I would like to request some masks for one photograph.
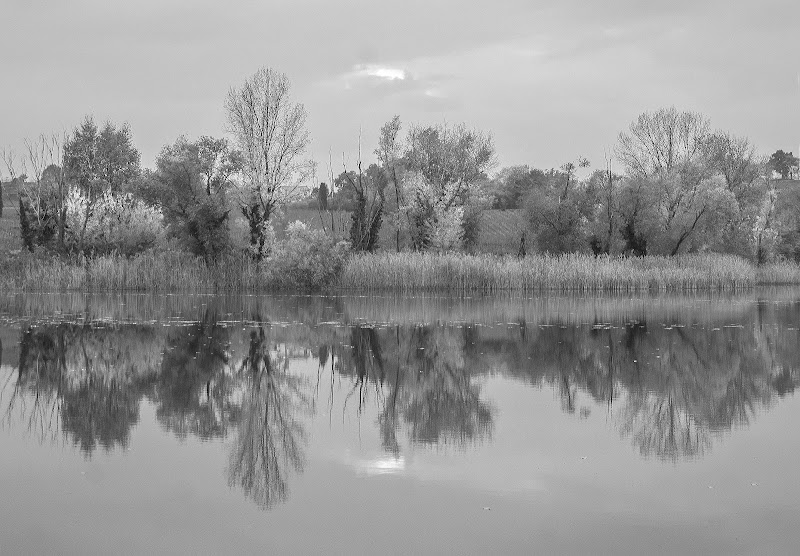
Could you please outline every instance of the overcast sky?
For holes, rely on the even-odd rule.
[[[582,154],[601,167],[604,151],[612,150],[618,134],[641,112],[671,105],[705,113],[716,127],[747,136],[766,154],[779,148],[797,153],[800,140],[800,2],[793,0],[674,0],[666,3],[635,0],[592,0],[468,2],[464,0],[301,0],[221,1],[0,0],[0,76],[0,146],[20,148],[23,138],[74,127],[89,113],[98,121],[129,122],[144,165],[152,166],[159,149],[179,136],[222,135],[225,127],[224,98],[230,86],[239,84],[262,65],[287,73],[296,99],[307,105],[314,157],[324,175],[330,151],[338,174],[343,150],[352,165],[361,127],[365,157],[369,161],[380,126],[396,113],[406,122],[461,122],[493,132],[501,165],[525,163],[548,169]]]

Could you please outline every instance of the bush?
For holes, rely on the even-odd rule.
[[[90,206],[90,199],[77,188],[71,188],[66,200],[66,224],[65,243],[72,249],[79,249],[86,254],[100,255],[116,252],[126,256],[132,256],[156,245],[164,236],[163,220],[160,210],[151,207],[129,194],[117,194],[107,191]],[[84,239],[81,246],[81,235]]]
[[[309,230],[303,223],[296,221],[287,227],[287,239],[277,244],[272,254],[265,262],[272,280],[279,288],[297,290],[319,290],[337,285],[344,268],[348,251],[346,242],[337,243],[321,230]]]

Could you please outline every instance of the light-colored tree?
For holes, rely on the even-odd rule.
[[[396,210],[394,216],[396,251],[400,252],[400,241],[402,218],[400,208],[403,202],[398,174],[398,162],[401,156],[402,145],[399,136],[402,125],[399,116],[395,115],[392,119],[381,127],[378,146],[374,151],[389,181],[393,183],[395,191]]]
[[[240,208],[250,227],[250,240],[257,259],[263,258],[267,226],[274,212],[297,195],[299,187],[313,173],[313,163],[305,157],[311,139],[306,127],[307,114],[303,104],[294,102],[291,97],[291,88],[288,76],[270,68],[261,68],[238,88],[230,88],[225,106],[229,128],[243,157],[243,181],[237,198]]]
[[[440,228],[437,222],[443,215],[454,208],[467,206],[476,192],[476,187],[486,175],[495,162],[495,148],[491,135],[482,131],[469,129],[463,123],[452,127],[444,123],[431,126],[413,126],[409,131],[405,147],[404,161],[407,171],[403,186],[405,202],[404,209],[408,215],[412,230],[412,242],[415,249],[425,250],[436,242],[433,232]],[[462,216],[468,213],[473,221],[480,217],[480,211],[465,210]],[[462,218],[462,230],[475,228],[474,222],[465,222]]]
[[[79,252],[83,251],[84,237],[95,206],[106,192],[120,193],[140,172],[140,156],[133,143],[131,131],[127,124],[118,128],[109,122],[99,129],[91,117],[87,117],[84,121],[67,139],[64,146],[63,165],[68,182],[78,187],[87,200],[84,209],[83,222],[76,247]]]

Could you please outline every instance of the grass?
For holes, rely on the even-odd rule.
[[[783,263],[757,268],[741,258],[725,255],[697,255],[633,258],[580,255],[535,255],[520,259],[508,256],[449,254],[383,253],[350,256],[337,283],[329,284],[328,290],[344,292],[393,292],[397,293],[444,292],[457,294],[480,293],[557,291],[562,292],[646,292],[738,291],[761,284],[800,284],[800,266],[793,263]],[[202,260],[177,252],[154,253],[150,252],[128,259],[117,255],[73,262],[49,257],[19,256],[0,259],[0,288],[10,291],[86,291],[97,292],[136,291],[157,293],[198,292],[247,293],[285,289],[285,280],[267,264],[259,266],[247,257],[229,258],[219,265],[207,266]]]

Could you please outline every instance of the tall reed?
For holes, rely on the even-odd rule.
[[[529,256],[523,259],[482,255],[403,253],[399,254],[383,253],[379,254],[353,256],[345,269],[341,284],[348,290],[374,291],[379,290],[408,292],[421,291],[446,291],[462,293],[472,292],[489,293],[500,291],[541,291],[546,290],[592,292],[732,290],[753,286],[756,282],[755,270],[749,263],[737,257],[721,255],[695,255],[691,256],[630,258],[573,254],[556,256],[546,255]]]
[[[331,271],[322,281],[323,289],[344,292],[445,292],[458,294],[475,293],[557,291],[571,292],[714,291],[734,291],[760,284],[800,284],[800,265],[783,263],[757,268],[739,257],[714,254],[633,258],[572,254],[556,256],[536,255],[521,259],[508,256],[451,254],[385,253],[353,254],[348,257],[337,280]],[[217,264],[208,265],[200,259],[177,252],[149,252],[130,258],[112,256],[67,261],[56,258],[24,257],[0,264],[0,288],[7,290],[112,292],[116,291],[244,293],[293,289],[303,282],[304,275],[320,266],[287,266],[278,259],[257,263],[245,256],[227,258]]]

